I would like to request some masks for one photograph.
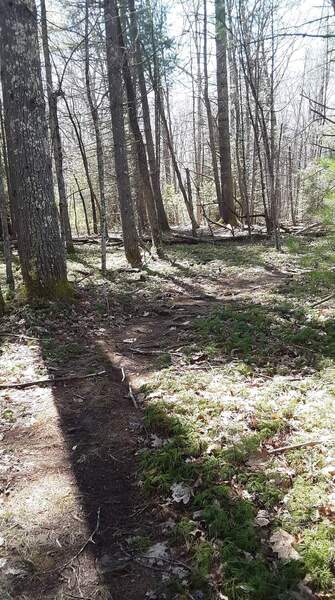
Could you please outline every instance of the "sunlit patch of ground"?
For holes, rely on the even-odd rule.
[[[4,599],[19,598],[67,598],[65,590],[76,592],[77,584],[72,582],[70,586],[58,581],[57,569],[76,552],[77,547],[88,535],[80,497],[69,460],[58,421],[58,414],[50,387],[43,388],[33,387],[26,389],[1,390],[0,397],[1,449],[0,454],[0,561],[1,566],[0,597]],[[1,383],[7,382],[18,383],[25,381],[36,381],[49,375],[43,361],[39,344],[34,340],[26,339],[25,323],[21,321],[20,328],[23,336],[21,340],[10,335],[2,338],[1,359]],[[44,589],[40,596],[38,579],[41,575],[50,579],[49,592]],[[95,569],[87,565],[94,583]],[[96,576],[94,586],[98,591],[99,585]]]

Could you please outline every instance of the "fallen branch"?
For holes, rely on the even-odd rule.
[[[311,447],[325,443],[325,440],[311,440],[309,441],[293,445],[289,445],[273,449],[268,451],[269,454],[277,454],[289,451],[306,447]]]
[[[314,308],[330,300],[335,297],[335,293],[331,294],[319,301],[311,305],[311,308]]]
[[[106,374],[106,371],[96,372],[91,374],[85,375],[73,375],[61,377],[53,378],[47,378],[40,380],[36,380],[28,382],[19,383],[15,383],[1,384],[0,389],[21,389],[34,386],[41,385],[51,384],[76,380],[81,380],[98,377]]]
[[[37,337],[28,336],[24,334],[15,334],[8,332],[2,332],[1,334],[0,332],[0,337],[13,337],[22,339],[39,341],[42,339]]]

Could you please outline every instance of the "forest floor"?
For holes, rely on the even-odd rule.
[[[100,277],[98,246],[79,246],[69,261],[69,278],[75,283],[76,297],[70,305],[52,303],[29,306],[18,300],[0,324],[1,386],[73,375],[91,377],[23,388],[0,388],[0,600],[60,600],[81,598],[85,600],[188,600],[302,600],[335,599],[335,340],[334,299],[313,306],[335,290],[335,237],[286,239],[283,253],[276,253],[267,243],[177,246],[167,248],[169,260],[155,261],[149,257],[141,273],[127,268],[121,248],[108,249],[108,279]]]

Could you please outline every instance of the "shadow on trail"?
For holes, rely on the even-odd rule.
[[[137,512],[141,514],[141,531],[150,530],[150,536],[154,535],[153,517],[144,511],[145,501],[136,482],[137,461],[135,455],[137,448],[137,437],[141,430],[141,414],[132,404],[128,396],[128,385],[119,367],[110,360],[91,336],[87,324],[94,315],[86,305],[80,303],[71,307],[58,307],[57,311],[44,310],[35,312],[28,326],[32,328],[43,324],[49,336],[40,340],[42,356],[51,377],[73,374],[78,376],[103,371],[107,373],[97,377],[55,384],[52,389],[54,402],[59,416],[59,427],[66,446],[68,458],[75,480],[86,526],[79,544],[53,548],[54,567],[45,573],[37,571],[19,583],[17,592],[35,597],[37,588],[39,599],[62,589],[63,576],[77,570],[83,577],[83,582],[71,592],[79,598],[90,577],[90,571],[86,564],[89,553],[93,558],[101,589],[90,590],[90,596],[107,600],[140,600],[151,588],[155,573],[148,571],[131,559],[125,549],[125,539],[133,534],[139,527]],[[45,547],[36,547],[33,554],[42,556],[46,551]],[[50,528],[57,528],[57,524],[50,523]],[[73,520],[74,531],[79,525]],[[88,569],[87,578],[84,569]],[[85,327],[81,323],[85,319]]]

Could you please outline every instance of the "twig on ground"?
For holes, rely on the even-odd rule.
[[[183,354],[179,352],[173,351],[170,350],[172,349],[160,350],[143,350],[138,348],[130,347],[129,350],[134,353],[144,355],[158,355],[171,354],[181,356],[183,356]]]
[[[334,292],[333,294],[331,294],[319,301],[311,305],[311,308],[314,308],[328,301],[329,300],[333,299],[335,296]]]
[[[319,440],[312,440],[296,444],[284,446],[270,450],[267,452],[270,454],[277,454],[292,450],[298,449],[306,447],[311,447],[324,444],[327,440],[321,440],[323,439]]]
[[[1,332],[0,335],[0,337],[12,337],[29,340],[41,341],[41,338],[36,337],[28,336],[24,334],[16,334],[8,332]]]
[[[89,537],[77,553],[68,561],[63,565],[57,569],[55,570],[62,571],[70,565],[73,561],[79,557],[86,548],[87,547],[89,543],[95,543],[93,539],[96,534],[98,533],[100,525],[100,521],[101,507],[99,507],[97,513],[97,518],[96,525],[93,531]]]
[[[61,377],[51,378],[47,378],[40,380],[36,380],[28,382],[19,383],[15,383],[1,384],[0,389],[21,389],[34,386],[41,385],[52,384],[62,382],[77,380],[81,380],[98,377],[106,374],[106,371],[96,372],[91,374],[85,375],[73,375]]]
[[[147,504],[143,507],[142,507],[136,511],[135,511],[129,515],[129,518],[133,518],[137,516],[138,516],[144,512],[146,512],[144,511],[152,505],[149,504]]]
[[[93,270],[92,272],[85,274],[85,276],[78,280],[75,280],[74,283],[78,284],[85,280],[86,279],[90,277],[95,275],[95,273]]]
[[[65,592],[65,596],[69,598],[71,598],[75,600],[93,600],[92,597],[85,597],[81,595],[81,596],[74,595],[69,593]]]

